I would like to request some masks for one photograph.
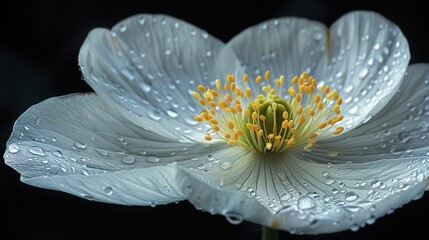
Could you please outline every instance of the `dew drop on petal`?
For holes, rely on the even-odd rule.
[[[84,150],[84,148],[85,150],[87,146],[85,146],[87,145],[79,141],[76,141],[74,145],[76,148]]]
[[[95,151],[99,154],[103,156],[108,156],[108,152],[106,150],[102,149],[95,149]]]
[[[114,192],[113,191],[112,187],[109,186],[104,188],[104,192],[108,195],[110,195]]]
[[[160,162],[160,158],[159,158],[155,156],[150,156],[147,158],[147,162],[153,163],[157,163]]]
[[[167,109],[169,110],[166,110],[167,115],[173,118],[177,117],[178,115],[179,114],[175,111],[171,109]]]
[[[236,225],[241,223],[243,220],[242,216],[240,214],[232,212],[229,212],[225,213],[225,216],[229,223]]]
[[[347,192],[345,195],[345,200],[349,202],[352,202],[358,199],[358,195],[356,193],[352,192]]]
[[[159,121],[161,118],[159,111],[155,110],[154,110],[150,112],[149,113],[149,117],[154,120]]]
[[[11,143],[8,147],[8,151],[11,153],[17,153],[19,150],[19,146],[14,143]]]
[[[136,161],[135,160],[134,156],[130,155],[126,156],[122,158],[122,162],[125,164],[132,164]]]
[[[37,146],[34,146],[30,148],[29,147],[28,151],[33,154],[36,155],[41,156],[45,156],[45,152],[44,151],[41,147]]]
[[[57,157],[62,158],[63,156],[62,152],[57,150],[55,151],[53,151],[52,154]]]
[[[281,202],[289,200],[291,198],[291,194],[289,192],[285,192],[283,193],[282,193],[280,197],[280,201],[283,201]]]
[[[311,209],[316,207],[316,204],[312,198],[307,196],[304,196],[299,198],[297,204],[298,208],[302,209],[303,210]]]

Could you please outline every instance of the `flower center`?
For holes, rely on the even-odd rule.
[[[276,79],[272,87],[270,80],[270,72],[266,71],[264,77],[258,75],[255,80],[258,93],[255,98],[248,80],[248,75],[244,74],[239,87],[235,80],[235,76],[231,74],[227,75],[226,81],[223,85],[218,78],[215,82],[216,89],[212,89],[199,85],[198,89],[200,93],[193,91],[193,95],[203,107],[201,113],[195,117],[195,121],[207,123],[211,129],[205,136],[205,140],[210,141],[214,138],[224,139],[228,144],[238,144],[252,151],[265,153],[274,152],[282,152],[288,149],[297,148],[308,150],[316,145],[317,141],[330,134],[338,135],[345,129],[341,126],[333,127],[344,118],[340,113],[340,107],[342,99],[336,90],[331,90],[329,86],[317,86],[316,80],[305,72],[292,78],[290,87],[286,91],[283,75]],[[245,104],[246,108],[241,107]]]

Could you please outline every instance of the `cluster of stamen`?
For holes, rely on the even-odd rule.
[[[273,87],[270,83],[270,72],[266,71],[264,77],[256,76],[255,81],[258,93],[255,97],[249,82],[249,77],[245,73],[238,87],[234,75],[230,74],[226,76],[226,83],[222,83],[218,78],[215,82],[215,89],[207,88],[201,85],[197,86],[199,92],[194,92],[193,95],[203,107],[201,113],[195,117],[195,121],[207,123],[211,129],[205,136],[205,140],[210,141],[214,138],[224,139],[229,144],[238,144],[252,151],[265,153],[272,152],[282,152],[288,149],[298,147],[307,150],[315,146],[317,141],[330,134],[338,135],[345,129],[341,126],[333,127],[344,118],[340,111],[342,99],[336,90],[331,90],[329,86],[317,86],[316,80],[305,72],[292,78],[290,87],[286,90],[284,86],[284,75],[276,79]]]

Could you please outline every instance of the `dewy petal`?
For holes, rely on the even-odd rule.
[[[210,147],[197,143],[181,142],[155,134],[137,125],[129,118],[125,118],[117,108],[108,105],[94,94],[80,95],[77,94],[49,99],[30,108],[16,121],[13,132],[8,142],[4,158],[6,163],[20,173],[23,182],[36,186],[63,191],[79,196],[99,201],[123,204],[146,205],[157,203],[167,203],[183,199],[183,194],[174,181],[176,173],[176,166],[172,162],[191,167],[196,164],[192,159],[210,150]]]
[[[323,164],[302,160],[291,154],[285,154],[279,158],[270,157],[247,152],[237,148],[219,150],[212,155],[219,159],[219,165],[204,170],[191,170],[182,168],[177,176],[177,180],[187,199],[199,209],[226,216],[233,223],[239,223],[242,219],[299,234],[314,234],[335,232],[350,229],[356,229],[366,224],[371,224],[378,218],[408,202],[421,196],[428,185],[428,169],[429,164],[426,158],[415,158],[405,161],[385,160],[361,164]]]
[[[198,113],[200,107],[192,95],[199,84],[206,86],[218,78],[224,78],[229,73],[236,73],[240,68],[233,52],[229,49],[224,47],[223,43],[197,27],[175,18],[163,15],[136,15],[120,22],[110,31],[106,29],[96,29],[90,32],[80,51],[79,62],[85,79],[98,94],[106,100],[142,117],[150,124],[162,126],[167,134],[176,132],[191,137],[195,132],[204,134],[206,129],[199,128],[194,118]]]
[[[400,89],[384,109],[365,124],[353,130],[322,142],[308,154],[310,158],[320,162],[343,163],[348,161],[357,162],[364,162],[382,159],[396,159],[396,161],[407,161],[408,158],[429,156],[429,64],[417,64],[409,67]]]
[[[273,76],[284,75],[287,79],[306,71],[315,77],[321,85],[330,85],[332,89],[337,89],[343,98],[342,112],[345,120],[342,124],[347,131],[367,120],[385,105],[399,86],[409,60],[409,51],[408,44],[403,34],[396,25],[377,13],[371,12],[357,11],[346,14],[338,20],[328,29],[321,23],[298,18],[284,18],[267,21],[243,31],[228,43],[252,77],[262,73],[266,70],[270,70]],[[288,89],[289,85],[285,85],[284,92]]]

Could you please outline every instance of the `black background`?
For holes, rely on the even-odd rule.
[[[4,1],[0,7],[0,110],[0,143],[5,144],[11,132],[13,123],[19,115],[32,105],[50,97],[77,92],[92,91],[81,78],[77,63],[78,51],[88,32],[95,27],[109,28],[122,19],[137,13],[164,13],[183,19],[206,30],[225,42],[245,28],[271,18],[286,16],[298,16],[320,21],[328,25],[348,11],[364,9],[377,11],[400,26],[410,44],[411,63],[429,62],[429,52],[427,32],[427,9],[421,5],[406,1],[398,5],[391,1],[358,1],[317,1],[313,0],[297,1],[261,1],[238,3],[239,7],[232,5],[233,1],[201,1],[194,3],[186,1],[113,1],[80,1],[35,2],[25,1]],[[215,216],[196,210],[187,202],[154,207],[135,207],[112,205],[88,201],[64,193],[36,188],[22,184],[19,180],[19,174],[0,162],[0,216],[3,222],[0,226],[1,239],[246,239],[260,239],[260,226],[247,222],[232,226],[221,216]],[[315,236],[299,236],[281,232],[281,239],[355,239],[406,238],[411,239],[424,238],[427,233],[427,216],[429,212],[429,193],[419,200],[410,203],[357,232],[346,231],[340,233]]]

